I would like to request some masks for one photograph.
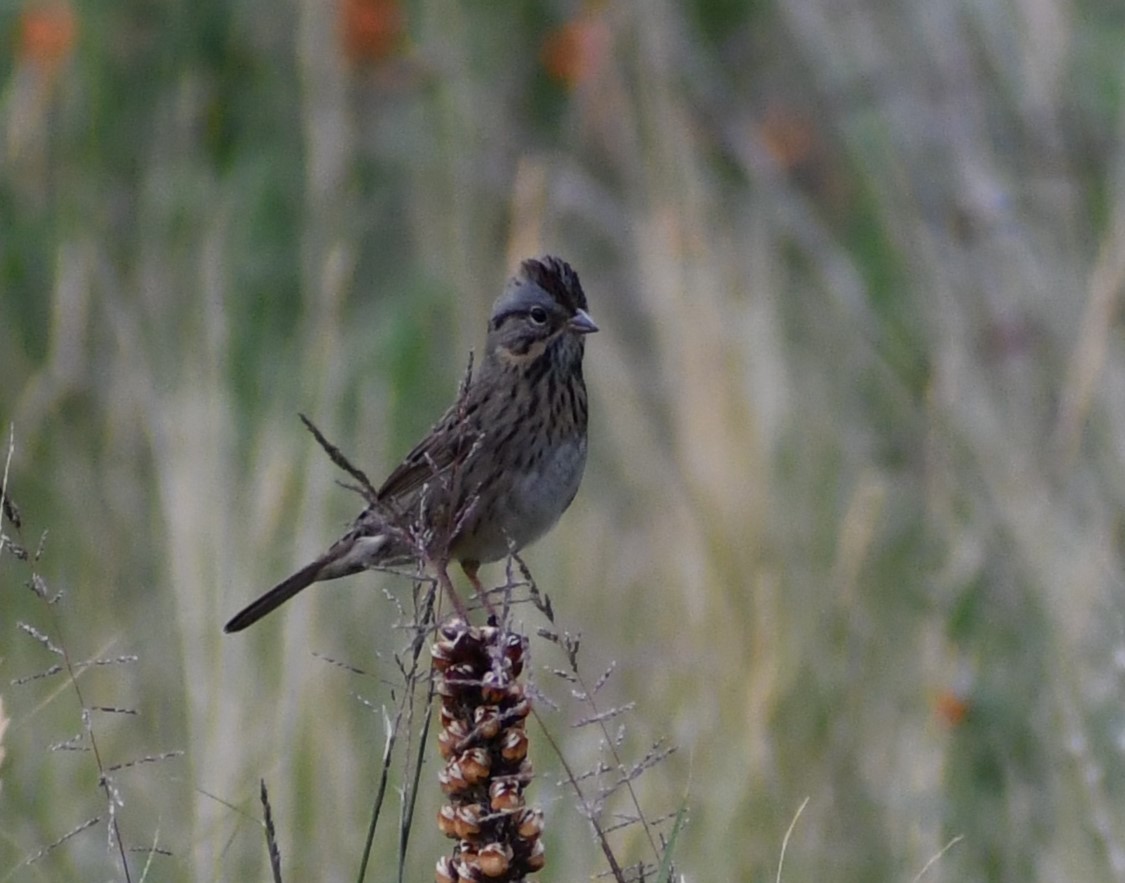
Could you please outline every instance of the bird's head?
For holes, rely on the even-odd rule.
[[[587,301],[577,275],[565,261],[550,255],[541,258],[524,260],[495,303],[489,320],[487,346],[488,357],[507,367],[527,367],[549,353],[565,361],[581,363],[584,336],[599,330],[587,311]]]

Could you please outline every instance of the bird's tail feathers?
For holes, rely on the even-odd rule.
[[[376,563],[380,563],[387,543],[386,534],[350,534],[336,544],[324,555],[304,567],[271,589],[234,616],[224,627],[224,632],[229,633],[240,631],[248,627],[315,582],[333,579],[361,572]]]
[[[224,627],[224,632],[231,633],[243,630],[269,613],[301,591],[320,579],[326,562],[322,559],[317,559],[304,567],[271,589],[235,615]]]

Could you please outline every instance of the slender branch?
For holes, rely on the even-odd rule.
[[[358,481],[362,495],[371,503],[375,503],[378,498],[377,492],[364,472],[352,464],[344,454],[324,436],[316,425],[307,417],[303,414],[298,414],[301,420],[327,454],[333,463]]]

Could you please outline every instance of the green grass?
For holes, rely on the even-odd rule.
[[[679,749],[634,784],[643,810],[675,831],[675,870],[694,880],[774,880],[787,830],[783,880],[934,881],[1119,880],[1125,863],[1121,810],[1122,529],[1125,365],[1117,308],[1125,275],[1121,127],[1123,22],[1115,4],[797,2],[589,4],[585,78],[570,88],[544,70],[541,49],[566,12],[559,4],[403,3],[407,32],[392,56],[350,67],[322,5],[75,3],[76,43],[48,78],[21,52],[0,53],[0,421],[16,440],[8,481],[32,549],[50,531],[37,570],[65,599],[50,608],[24,587],[32,568],[0,552],[0,696],[8,719],[0,777],[0,880],[124,879],[106,836],[107,805],[89,754],[48,750],[84,729],[73,690],[58,677],[14,684],[55,659],[16,625],[29,622],[81,659],[137,654],[137,663],[89,668],[77,677],[87,704],[137,709],[91,718],[106,766],[177,750],[184,755],[116,773],[124,844],[161,847],[147,880],[267,879],[258,779],[266,778],[286,880],[354,880],[386,736],[378,707],[394,707],[395,652],[406,644],[390,594],[408,595],[408,582],[376,574],[320,587],[244,636],[220,634],[228,615],[337,535],[359,504],[295,417],[303,411],[373,479],[392,466],[453,396],[470,349],[480,347],[490,302],[520,257],[549,250],[579,271],[602,332],[588,341],[592,457],[583,491],[557,529],[526,556],[565,629],[581,633],[587,678],[617,663],[601,702],[632,704],[620,751],[638,760],[662,737]],[[587,879],[606,865],[547,745],[532,736],[551,881]],[[564,709],[543,714],[574,769],[592,768],[599,746],[552,675],[557,647],[532,641],[536,683]],[[446,845],[431,822],[440,800],[434,763],[426,766],[404,879],[427,879]],[[377,832],[370,880],[394,876],[394,825]],[[661,861],[636,831],[612,840],[622,864]],[[0,7],[0,40],[19,50],[22,2]],[[21,862],[94,815],[103,819],[28,867]],[[355,676],[312,656],[314,651],[365,670]]]

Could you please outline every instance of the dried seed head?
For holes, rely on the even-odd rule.
[[[522,697],[510,708],[505,711],[505,717],[509,719],[522,720],[526,719],[530,713],[531,709],[531,703],[526,697]]]
[[[497,812],[515,810],[521,808],[524,803],[519,782],[513,776],[494,778],[489,788],[490,807]]]
[[[451,618],[440,627],[439,632],[441,636],[441,640],[454,643],[470,632],[471,630],[463,618],[455,616]]]
[[[435,879],[436,883],[458,883],[460,878],[455,869],[453,859],[443,856],[436,862]]]
[[[537,839],[541,836],[543,828],[543,814],[540,808],[525,807],[516,813],[514,820],[514,825],[519,837],[526,841],[532,841]]]
[[[459,763],[456,759],[449,762],[438,774],[439,784],[443,792],[452,796],[468,790],[468,786]]]
[[[471,732],[470,727],[463,721],[459,719],[453,719],[444,725],[438,736],[439,751],[443,759],[448,760],[455,755]]]
[[[484,741],[489,741],[493,739],[499,734],[501,726],[500,714],[495,706],[487,705],[477,706],[474,712],[474,729],[476,737]]]
[[[449,666],[440,679],[435,691],[445,699],[462,699],[473,694],[479,689],[481,681],[476,668],[469,662],[458,662]]]
[[[452,642],[446,641],[437,641],[431,648],[431,661],[434,668],[441,672],[447,670],[449,666],[453,663],[453,646]]]
[[[482,747],[477,747],[464,752],[459,759],[460,770],[464,780],[470,787],[488,778],[491,767],[492,758],[488,750]]]
[[[480,804],[475,803],[456,807],[454,825],[458,837],[464,840],[473,840],[481,833],[481,819],[486,813],[486,809]]]
[[[439,829],[444,836],[451,838],[455,838],[459,836],[456,831],[456,808],[449,804],[441,806],[437,818]]]
[[[443,703],[440,707],[440,717],[442,728],[447,727],[452,722],[460,719],[456,708],[448,707]],[[438,686],[441,686],[439,682]]]
[[[495,878],[507,874],[512,861],[512,850],[507,844],[496,842],[482,847],[478,855],[478,861],[482,872],[488,877]]]
[[[510,728],[504,732],[500,739],[500,754],[504,760],[513,763],[523,761],[527,755],[528,745],[528,738],[525,730],[518,728]]]
[[[465,850],[464,849],[454,862],[454,866],[458,875],[458,881],[472,881],[472,883],[481,883],[486,879],[480,869],[476,853]]]
[[[524,790],[533,773],[528,755],[528,737],[524,727],[532,706],[524,686],[515,680],[526,666],[527,640],[495,625],[476,629],[457,619],[443,626],[432,650],[436,692],[442,697],[438,746],[445,763],[437,778],[450,803],[438,812],[438,827],[444,835],[458,840],[452,856],[436,866],[438,883],[477,881],[499,883],[520,880],[543,866],[543,814],[525,807]]]
[[[524,658],[527,647],[526,639],[514,633],[509,633],[505,636],[503,650],[505,658],[510,662],[510,669],[512,677],[517,677],[522,673]]]
[[[506,698],[509,684],[502,674],[495,671],[490,670],[485,672],[480,680],[481,692],[481,698],[485,703],[498,704]]]
[[[542,839],[536,840],[528,856],[524,858],[523,863],[529,873],[541,870],[545,864],[545,848]]]

